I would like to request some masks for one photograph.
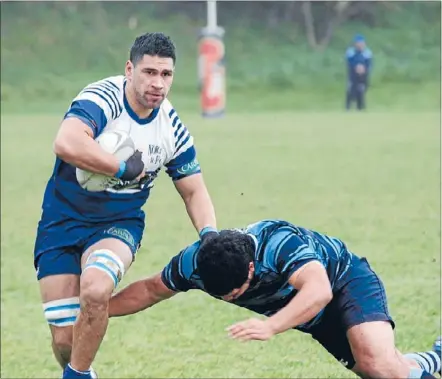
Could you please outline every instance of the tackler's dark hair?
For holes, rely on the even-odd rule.
[[[162,58],[172,58],[174,64],[175,64],[176,58],[175,46],[172,40],[167,36],[163,33],[159,32],[154,32],[152,33],[147,33],[137,37],[130,51],[130,61],[135,65],[142,59],[144,55],[158,56]]]
[[[216,296],[222,296],[226,295],[236,288],[240,288],[247,280],[249,271],[249,264],[253,261],[255,248],[253,239],[248,235],[238,231],[232,230],[223,230],[217,236],[211,237],[201,243],[197,258],[198,272],[203,283],[205,290],[209,293]]]

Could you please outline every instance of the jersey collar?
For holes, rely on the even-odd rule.
[[[252,234],[248,233],[246,234],[251,237],[254,242],[255,250],[255,255],[256,257],[256,253],[258,248],[258,242],[257,238]]]

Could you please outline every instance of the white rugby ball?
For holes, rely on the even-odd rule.
[[[96,142],[107,152],[114,155],[120,160],[127,160],[135,151],[135,145],[129,134],[123,131],[106,131],[97,137]],[[98,192],[103,191],[110,187],[118,181],[116,178],[94,173],[77,168],[76,169],[76,177],[78,182],[83,189],[93,192]]]

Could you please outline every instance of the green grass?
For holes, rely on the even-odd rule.
[[[252,87],[247,90],[228,90],[226,94],[226,113],[231,114],[241,113],[246,114],[251,112],[258,113],[266,113],[270,110],[277,111],[316,112],[320,111],[335,112],[343,109],[345,100],[345,84],[336,82],[333,86],[323,88],[314,86],[276,91],[263,87]],[[439,84],[435,82],[418,85],[411,83],[399,83],[386,86],[373,86],[369,88],[366,97],[367,106],[370,111],[381,112],[402,112],[406,110],[410,112],[433,112],[439,110],[441,101]],[[64,92],[57,100],[49,102],[44,98],[37,97],[23,108],[23,102],[18,100],[2,102],[2,114],[39,114],[56,113],[62,115],[67,109],[72,98],[94,79],[87,80],[83,78],[68,82]],[[170,99],[178,108],[190,113],[200,112],[200,94],[195,89],[187,90],[173,86],[171,92]],[[99,78],[105,78],[102,74]]]
[[[404,352],[428,349],[440,329],[440,137],[438,113],[352,113],[275,113],[229,114],[225,119],[204,120],[194,113],[180,115],[195,137],[206,180],[216,207],[220,227],[241,226],[259,219],[277,217],[343,238],[353,252],[367,257],[386,285],[391,311],[397,324],[397,345]],[[298,332],[287,332],[266,343],[241,344],[228,339],[224,327],[250,316],[250,312],[215,300],[199,292],[179,295],[143,313],[112,320],[94,366],[102,378],[218,377],[243,378],[274,377],[354,377],[309,337]],[[44,319],[33,264],[33,246],[43,189],[53,166],[52,142],[61,114],[56,115],[2,116],[1,144],[1,215],[2,219],[1,260],[1,317],[1,378],[60,377],[60,371],[51,354],[49,330]],[[160,270],[169,259],[196,237],[182,204],[164,172],[155,186],[147,206],[147,226],[142,248],[135,263],[124,279],[123,285]]]

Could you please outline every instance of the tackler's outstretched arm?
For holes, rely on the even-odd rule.
[[[283,308],[267,320],[274,334],[278,334],[307,322],[317,315],[332,299],[333,295],[331,286],[325,269],[319,261],[310,261],[294,273],[289,279],[290,284],[299,291],[295,297]]]
[[[157,274],[157,275],[137,281],[129,285],[114,295],[111,299],[109,305],[109,317],[118,317],[136,313],[152,306],[161,301],[169,298],[176,294],[177,292],[171,290],[162,282],[161,273]]]
[[[268,340],[273,336],[295,327],[309,321],[319,313],[332,299],[332,292],[325,268],[317,261],[314,260],[307,263],[291,275],[288,282],[299,291],[288,304],[266,320],[261,320],[253,318],[233,325],[228,328],[230,337],[241,340]]]

